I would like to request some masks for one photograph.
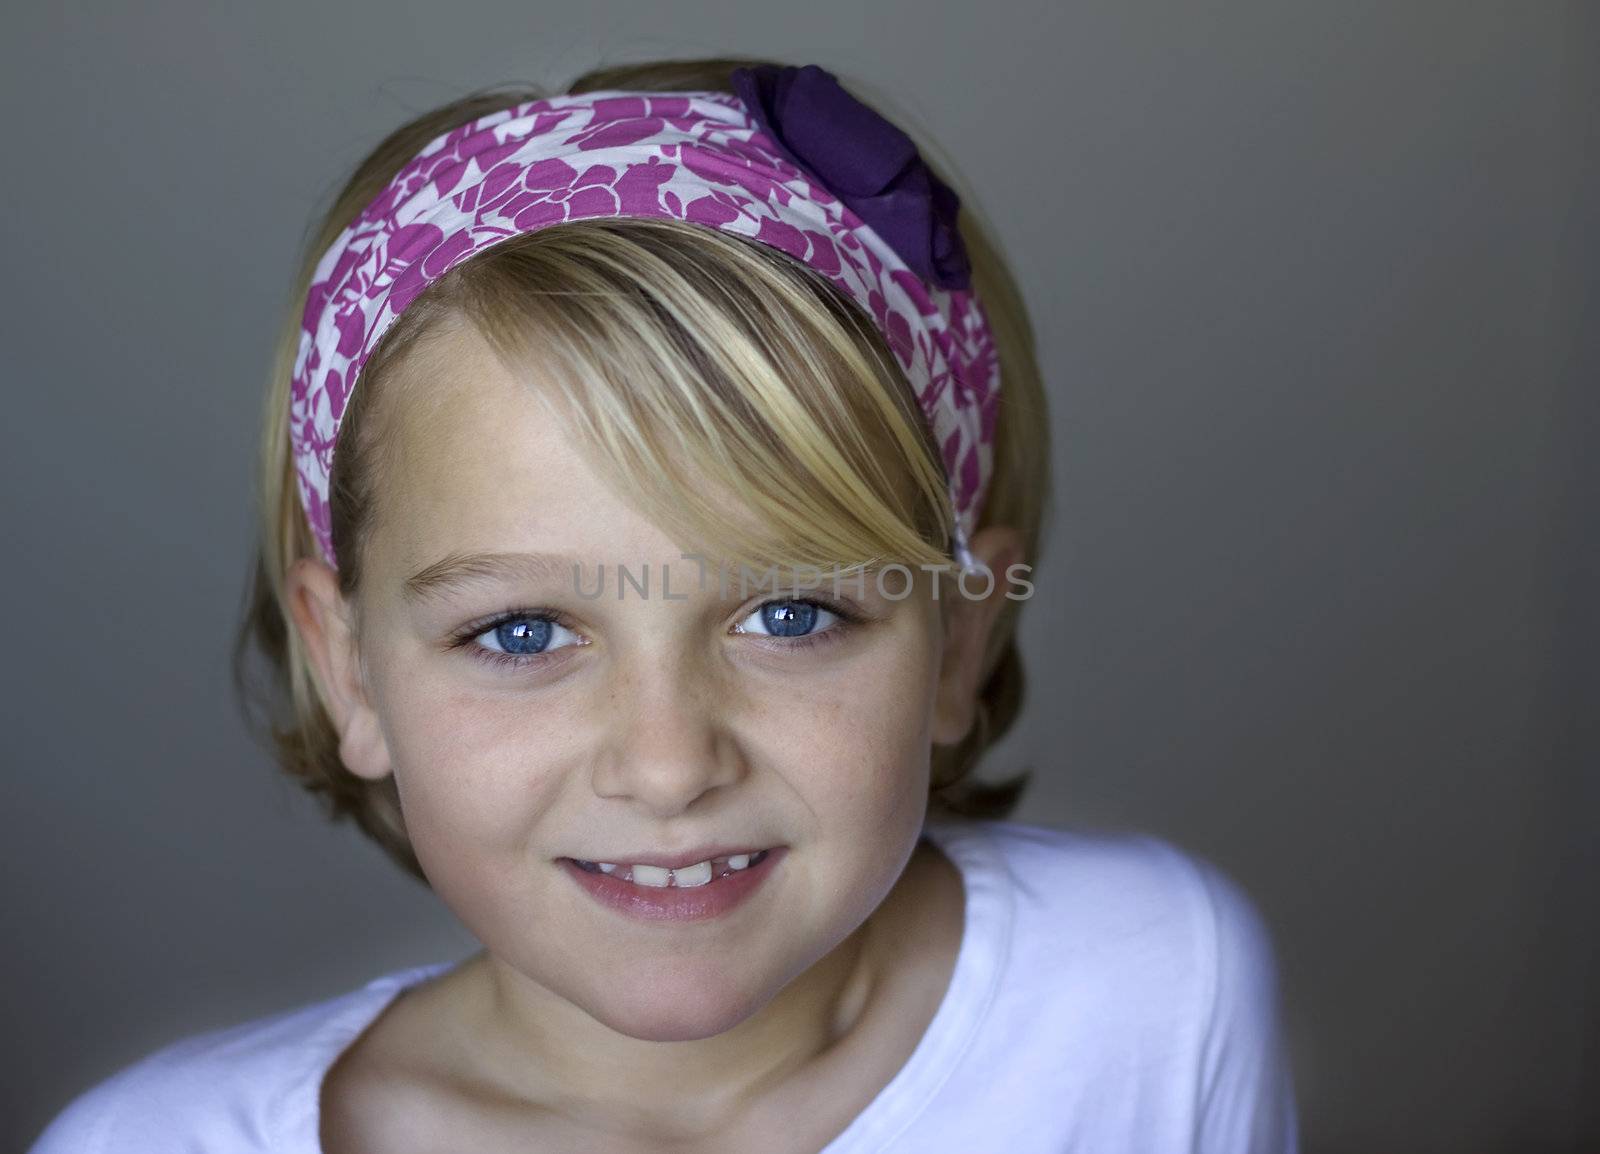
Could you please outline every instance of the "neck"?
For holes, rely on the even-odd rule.
[[[865,1017],[883,983],[883,936],[876,928],[887,901],[851,935],[786,985],[767,1003],[733,1027],[708,1037],[673,1041],[643,1040],[622,1034],[485,951],[468,963],[477,973],[471,1049],[475,1075],[514,1100],[558,1106],[563,1116],[599,1124],[646,1127],[652,1133],[710,1134],[751,1110],[767,1091],[803,1073],[847,1037]]]

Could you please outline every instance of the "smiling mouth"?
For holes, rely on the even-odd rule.
[[[590,873],[607,875],[614,879],[649,888],[696,888],[738,874],[764,861],[771,851],[764,849],[752,854],[738,854],[715,858],[675,869],[625,863],[592,862],[574,858],[570,859],[580,869]]]

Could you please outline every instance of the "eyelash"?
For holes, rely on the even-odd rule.
[[[474,658],[494,667],[518,669],[545,663],[552,659],[549,654],[520,655],[497,652],[473,643],[485,633],[513,621],[544,621],[569,629],[573,628],[566,615],[557,611],[542,609],[520,609],[506,611],[484,621],[470,625],[454,636],[449,649],[469,648]],[[800,637],[774,638],[783,648],[803,650],[822,644],[831,644],[863,620],[863,616],[830,599],[822,598],[777,598],[762,602],[752,608],[751,613],[757,612],[769,605],[780,604],[812,605],[827,610],[839,618],[839,623],[821,632]]]

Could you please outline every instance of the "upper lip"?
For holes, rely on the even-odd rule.
[[[636,865],[648,865],[666,869],[677,869],[715,858],[744,853],[753,854],[770,847],[745,843],[707,846],[668,854],[646,851],[642,851],[578,860]]]

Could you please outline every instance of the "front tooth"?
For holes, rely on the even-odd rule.
[[[672,871],[665,868],[648,865],[633,865],[632,870],[631,880],[638,884],[659,888],[668,887]]]
[[[610,874],[616,871],[618,867],[616,863],[601,862],[597,863],[598,867],[603,873]]]
[[[750,862],[751,854],[740,854],[733,855],[728,858],[728,864],[732,869],[739,870],[746,868]]]
[[[712,863],[708,860],[673,871],[673,884],[677,887],[694,887],[706,884],[712,879]]]

